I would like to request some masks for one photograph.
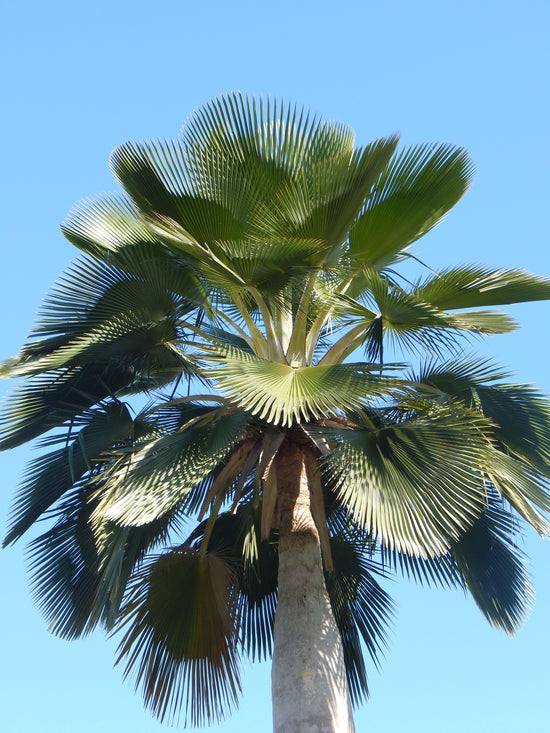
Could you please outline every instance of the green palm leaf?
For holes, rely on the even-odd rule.
[[[494,434],[498,441],[510,451],[533,465],[546,476],[550,476],[550,401],[534,388],[526,385],[505,384],[501,385],[479,386],[475,390],[475,397],[482,412],[494,422],[495,426]]]
[[[79,415],[106,398],[112,396],[133,382],[135,375],[124,365],[88,364],[79,369],[59,370],[29,379],[20,387],[12,391],[8,396],[0,413],[0,426],[2,430],[0,449],[5,450],[22,444],[54,428],[70,422]]]
[[[351,254],[365,266],[379,270],[391,263],[407,246],[431,230],[465,193],[472,179],[473,165],[465,149],[447,145],[423,145],[409,148],[393,157],[378,180],[362,215],[351,229],[349,238]]]
[[[266,202],[259,210],[253,223],[257,236],[265,238],[268,232],[270,237],[295,238],[304,238],[319,240],[327,244],[327,256],[325,260],[328,265],[334,264],[342,253],[349,229],[369,196],[374,183],[396,147],[397,138],[392,137],[375,142],[364,149],[357,149],[350,158],[349,154],[328,158],[318,163],[314,168],[305,170],[281,186],[273,202]]]
[[[240,94],[230,94],[212,101],[194,113],[184,128],[183,135],[187,156],[187,165],[192,173],[194,187],[204,195],[229,207],[248,228],[251,235],[263,236],[267,225],[266,216],[270,218],[268,201],[283,215],[276,217],[280,227],[283,220],[290,224],[288,205],[278,210],[278,199],[288,184],[292,188],[297,178],[308,177],[310,191],[313,179],[311,172],[331,161],[350,161],[353,155],[354,132],[340,123],[320,122],[303,111],[275,100],[251,99]],[[306,210],[323,202],[317,200],[306,203]],[[296,212],[296,198],[290,198],[293,202],[291,209]],[[270,230],[268,239],[275,233]]]
[[[150,273],[147,281],[137,280],[114,268],[109,268],[90,261],[83,261],[77,265],[51,295],[32,334],[33,340],[23,348],[19,356],[4,363],[0,371],[1,376],[35,375],[13,391],[0,416],[4,434],[0,447],[12,447],[74,419],[78,414],[104,399],[128,391],[141,391],[159,387],[195,370],[193,362],[176,343],[179,337],[178,321],[190,308],[187,300],[175,297],[170,291],[171,279]]]
[[[492,625],[512,635],[516,632],[523,621],[533,601],[533,596],[523,554],[518,546],[519,529],[509,509],[495,492],[489,492],[486,505],[482,513],[457,541],[451,541],[451,548],[446,555],[434,558],[413,557],[395,551],[383,550],[384,565],[423,585],[446,588],[460,588],[470,593],[483,614]]]
[[[94,535],[89,522],[92,507],[88,502],[87,492],[80,487],[68,495],[57,511],[58,519],[54,526],[31,543],[29,549],[34,593],[38,604],[49,623],[53,633],[65,638],[77,638],[94,627],[98,619],[91,621],[94,605],[93,601],[98,590],[100,565]]]
[[[466,392],[481,385],[499,381],[509,376],[508,372],[496,367],[494,363],[487,359],[467,357],[460,359],[455,359],[440,362],[432,359],[423,364],[418,374],[412,373],[411,380],[416,382],[420,385],[425,384],[435,388],[445,395],[457,395],[462,392]]]
[[[518,629],[525,617],[533,600],[533,593],[529,581],[522,553],[517,545],[517,529],[508,511],[498,497],[491,496],[487,507],[483,513],[458,541],[452,543],[451,553],[457,564],[458,570],[463,577],[466,586],[483,614],[491,624],[513,635]]]
[[[307,115],[277,102],[249,99],[237,94],[216,99],[195,112],[184,127],[183,136],[186,153],[186,165],[193,179],[194,188],[202,195],[229,208],[251,233],[250,224],[259,205],[264,201],[272,198],[276,189],[295,174],[313,156],[324,150],[326,154],[353,151],[353,135],[349,129],[342,126],[321,125]]]
[[[547,477],[526,461],[512,457],[500,451],[494,450],[487,468],[487,476],[490,483],[530,525],[542,536],[550,537],[550,523],[544,514],[550,513],[550,487]]]
[[[133,577],[131,595],[123,606],[117,629],[124,633],[119,649],[118,663],[125,660],[125,674],[135,677],[137,688],[141,688],[146,706],[161,720],[178,720],[180,708],[184,707],[186,720],[195,727],[222,719],[236,704],[240,691],[239,656],[234,627],[234,599],[232,591],[232,568],[224,559],[212,553],[203,558],[189,549],[178,548],[150,560]]]
[[[395,149],[395,137],[380,141],[355,152],[350,148],[348,135],[336,125],[317,128],[301,118],[296,128],[296,112],[284,122],[277,118],[264,121],[264,106],[254,110],[242,97],[226,97],[212,103],[207,114],[194,118],[186,132],[190,145],[181,142],[127,143],[116,150],[112,158],[112,169],[131,197],[135,206],[152,221],[154,231],[202,262],[212,260],[208,253],[217,242],[241,241],[247,233],[259,244],[278,238],[281,242],[307,240],[324,243],[324,249],[336,247],[341,249],[347,237],[347,231],[369,195],[373,184]],[[201,156],[202,145],[195,144],[206,137],[209,141],[207,159]],[[220,121],[235,123],[229,136],[220,126]],[[242,210],[244,194],[249,205],[254,201],[253,209]],[[216,139],[216,153],[212,155],[211,140]],[[281,154],[281,137],[287,149]],[[297,157],[289,156],[289,146]],[[222,182],[224,178],[230,182],[231,188]],[[235,113],[247,115],[244,120]],[[285,267],[282,258],[278,267]]]
[[[244,234],[244,229],[230,209],[219,202],[194,193],[193,186],[186,171],[186,153],[180,142],[159,141],[155,143],[126,143],[115,150],[111,158],[111,166],[115,175],[140,211],[167,224],[176,223],[176,230],[183,234],[181,245],[185,251],[193,252],[194,243],[210,243],[214,241],[238,239]]]
[[[94,599],[93,612],[95,618],[101,614],[101,620],[107,630],[111,630],[116,622],[127,587],[135,568],[139,566],[149,553],[160,545],[166,545],[171,532],[180,530],[180,523],[177,514],[169,514],[156,521],[137,527],[122,527],[113,523],[107,523],[101,526],[100,531],[95,530],[96,544],[99,558],[100,578]]]
[[[550,280],[532,275],[520,269],[509,270],[501,269],[497,270],[479,266],[463,266],[449,269],[424,281],[415,290],[416,294],[426,301],[439,308],[451,310],[463,308],[475,308],[481,306],[492,306],[530,301],[545,300],[550,298]]]
[[[188,505],[194,508],[204,496],[204,483],[229,454],[233,446],[244,437],[249,419],[245,413],[226,412],[223,408],[211,408],[208,412],[173,433],[154,438],[122,452],[120,459],[114,464],[100,492],[99,502],[95,514],[97,521],[109,520],[122,524],[137,526],[157,520],[178,506]]]
[[[33,592],[39,607],[50,624],[50,630],[57,635],[69,639],[77,638],[92,631],[98,624],[111,628],[118,614],[123,595],[132,571],[150,549],[166,538],[170,524],[175,525],[171,516],[163,522],[136,528],[123,528],[112,525],[104,529],[101,546],[91,524],[90,517],[95,505],[90,497],[94,487],[80,486],[66,495],[52,513],[56,520],[54,526],[32,541],[29,547],[30,568]]]
[[[251,98],[240,93],[231,93],[207,102],[192,114],[183,128],[183,138],[195,164],[194,170],[208,167],[208,162],[218,156],[237,165],[243,163],[243,170],[255,172],[254,160],[261,158],[272,164],[273,178],[278,175],[278,179],[296,175],[302,168],[309,168],[321,161],[335,156],[352,155],[355,135],[352,129],[341,123],[319,121],[304,111],[275,99]],[[223,173],[218,169],[218,178],[223,181]]]
[[[352,288],[367,304],[346,294],[332,294],[330,298],[334,305],[334,317],[338,316],[339,327],[345,333],[329,350],[323,360],[324,363],[333,363],[350,355],[360,345],[364,345],[368,359],[383,361],[384,346],[399,347],[406,351],[442,353],[449,350],[456,351],[465,336],[505,333],[515,329],[517,324],[505,314],[489,311],[476,311],[461,313],[449,313],[424,300],[414,291],[410,292],[390,279],[371,270],[355,277]]]
[[[442,408],[427,415],[416,414],[382,426],[375,425],[365,413],[356,429],[333,430],[332,441],[336,440],[336,447],[324,457],[325,476],[337,489],[339,498],[359,523],[384,544],[411,555],[432,556],[444,554],[449,549],[449,538],[458,538],[480,513],[483,503],[484,490],[480,471],[487,463],[492,449],[486,437],[487,424],[472,411]]]
[[[464,578],[459,571],[451,550],[443,555],[431,557],[414,556],[381,545],[380,550],[384,567],[406,579],[411,580],[422,586],[443,589],[459,589],[466,591]]]
[[[378,313],[384,335],[389,336],[390,340],[404,347],[423,351],[427,349],[438,351],[456,345],[457,336],[452,319],[445,313],[407,292],[402,288],[373,272],[368,275],[370,296]],[[368,345],[370,333],[367,327],[366,340]]]
[[[195,274],[193,267],[196,262],[162,240],[145,225],[137,209],[124,198],[108,195],[85,201],[75,207],[62,227],[63,233],[72,244],[101,263],[94,266],[91,260],[85,258],[86,268],[76,273],[79,277],[86,279],[82,289],[74,288],[75,303],[79,303],[84,296],[98,292],[98,286],[106,282],[106,275],[116,282],[122,279],[126,288],[132,280],[149,283],[152,292],[142,292],[146,304],[161,289],[162,297],[167,298],[169,293],[176,294],[187,303],[193,303],[208,310],[209,306],[207,294]],[[139,299],[131,299],[126,305],[139,303]]]
[[[137,209],[124,197],[112,194],[90,198],[73,208],[62,227],[63,235],[84,253],[105,261],[109,255],[117,263],[117,255],[133,247],[142,251],[159,252],[159,240],[139,218]]]
[[[109,461],[108,454],[102,458],[102,453],[111,450],[113,445],[120,441],[126,441],[133,430],[133,421],[125,405],[116,402],[89,412],[80,421],[84,426],[72,437],[70,429],[62,438],[65,442],[65,446],[34,461],[27,470],[24,482],[16,498],[11,517],[11,526],[4,542],[4,546],[15,541],[46,511],[67,491],[80,481],[82,477],[103,461]]]
[[[495,367],[489,362],[481,360],[463,360],[449,362],[427,364],[420,373],[418,381],[440,390],[442,394],[454,399],[458,399],[468,406],[478,410],[493,422],[494,427],[493,432],[496,439],[506,450],[527,461],[547,476],[550,459],[550,401],[532,386],[501,383],[508,375]]]
[[[273,630],[277,599],[278,548],[275,542],[259,542],[259,526],[250,529],[243,541],[243,572],[239,587],[239,609],[238,614],[240,634],[244,648],[252,661],[271,658],[273,644]],[[250,546],[253,542],[257,545],[256,554],[251,557]]]
[[[248,288],[256,288],[265,295],[278,293],[283,288],[288,286],[289,280],[300,278],[312,271],[313,264],[325,247],[319,240],[293,237],[284,239],[277,237],[267,241],[256,238],[218,241],[202,251],[200,272],[210,287],[224,289],[230,293],[236,292],[247,298]]]
[[[344,407],[352,408],[368,402],[388,389],[389,381],[370,373],[380,368],[376,365],[364,364],[341,364],[309,367],[293,366],[256,357],[252,354],[228,347],[224,350],[220,346],[209,349],[203,359],[208,365],[208,374],[223,395],[242,408],[272,424],[290,426],[295,422],[308,421],[329,413],[337,412]]]
[[[161,354],[166,351],[165,360],[172,356],[172,369],[175,369],[174,356],[176,352],[169,345],[178,338],[177,322],[196,307],[187,298],[178,294],[176,288],[189,292],[192,285],[186,272],[181,279],[167,271],[156,271],[153,266],[145,277],[139,278],[122,270],[86,259],[75,265],[48,297],[32,333],[32,342],[23,348],[19,356],[2,364],[0,375],[10,377],[39,373],[52,369],[97,361],[109,362],[115,356],[145,360],[145,354],[151,352],[161,358]],[[154,361],[151,355],[151,368]]]

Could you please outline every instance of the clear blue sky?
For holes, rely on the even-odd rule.
[[[550,276],[548,101],[550,5],[547,0],[465,0],[459,3],[423,0],[394,2],[282,0],[277,2],[205,0],[202,5],[184,0],[97,0],[93,2],[28,0],[3,6],[0,51],[2,86],[0,203],[2,208],[1,359],[16,353],[32,322],[41,297],[75,254],[58,229],[72,205],[90,194],[115,188],[106,163],[111,149],[124,140],[176,135],[187,114],[203,102],[230,89],[281,96],[353,126],[360,142],[399,130],[404,142],[447,141],[467,146],[477,163],[475,186],[444,223],[419,244],[419,254],[434,267],[470,261],[505,266],[517,265]],[[401,581],[390,584],[400,607],[382,674],[371,670],[371,701],[356,714],[357,730],[408,731],[412,733],[547,732],[550,641],[550,544],[530,533],[524,538],[537,592],[535,607],[523,630],[512,640],[493,630],[462,594],[420,589]],[[0,619],[3,679],[0,689],[0,729],[6,733],[159,732],[166,729],[150,718],[112,664],[114,645],[99,634],[81,642],[63,642],[49,635],[45,623],[31,601],[25,573],[24,544],[0,553],[2,588]],[[537,383],[550,394],[549,303],[514,308],[523,329],[479,344],[479,350],[510,366],[520,381]],[[263,665],[248,670],[240,711],[217,731],[271,731],[269,666]],[[0,455],[0,515],[4,529],[10,501],[30,451]]]

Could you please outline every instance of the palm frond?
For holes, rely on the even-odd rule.
[[[211,101],[193,114],[184,128],[183,135],[195,187],[208,197],[221,202],[235,212],[240,221],[246,222],[251,234],[263,237],[269,219],[270,202],[280,215],[276,217],[279,227],[286,221],[286,232],[290,223],[288,219],[291,210],[299,215],[324,202],[291,199],[293,205],[278,209],[278,200],[287,185],[293,188],[298,178],[310,177],[298,191],[312,193],[313,179],[318,166],[326,166],[328,161],[350,161],[353,155],[354,132],[341,123],[321,122],[304,111],[275,100],[249,98],[241,94],[231,94]],[[317,179],[331,180],[317,174]],[[275,233],[270,230],[269,239]]]
[[[108,453],[116,442],[126,441],[133,430],[133,421],[126,406],[118,401],[89,412],[81,420],[82,427],[72,435],[70,428],[63,437],[65,442],[64,447],[40,457],[29,465],[25,475],[25,479],[15,501],[11,516],[10,528],[4,542],[4,546],[17,540],[46,511],[65,493],[81,480],[83,476],[93,469],[104,460],[109,461]],[[103,451],[108,454],[102,460]]]
[[[194,362],[177,343],[180,336],[178,320],[195,306],[185,298],[175,295],[170,289],[172,280],[161,273],[150,272],[147,280],[140,280],[115,268],[110,268],[90,260],[83,260],[72,269],[47,300],[41,316],[31,334],[31,340],[22,350],[19,356],[4,363],[1,368],[2,376],[31,376],[28,380],[14,390],[8,398],[0,417],[4,434],[1,444],[3,448],[14,447],[72,419],[107,397],[115,397],[125,392],[151,390],[175,381],[183,374],[195,374]]]
[[[90,362],[90,355],[98,361],[109,361],[104,353],[114,351],[114,356],[130,358],[137,350],[142,360],[149,349],[160,348],[178,337],[177,322],[197,306],[189,300],[193,284],[184,270],[180,279],[174,270],[147,268],[147,275],[140,277],[86,258],[76,262],[47,298],[37,321],[31,332],[31,342],[26,344],[18,357],[2,364],[1,376],[15,377]],[[180,295],[175,288],[185,291],[186,295]]]
[[[116,622],[131,576],[150,552],[160,545],[167,545],[171,533],[180,531],[181,525],[177,513],[166,515],[159,520],[137,527],[120,526],[113,523],[104,523],[100,528],[94,527],[94,532],[98,554],[100,576],[93,609],[94,617],[101,615],[101,621],[107,630],[111,630]]]
[[[227,412],[222,408],[210,408],[205,414],[173,433],[147,440],[144,444],[122,451],[120,459],[114,463],[100,491],[98,505],[94,515],[96,521],[100,522],[106,520],[137,526],[156,520],[177,507],[188,506],[192,511],[204,498],[204,484],[228,455],[234,445],[244,438],[249,417],[241,412]]]
[[[466,587],[463,575],[459,571],[451,550],[443,555],[431,557],[412,556],[406,553],[397,551],[395,547],[391,549],[382,543],[379,548],[382,558],[382,564],[387,570],[397,574],[422,586],[444,589],[454,589],[459,588],[465,591]]]
[[[487,464],[492,448],[486,436],[487,422],[470,410],[443,407],[424,414],[413,411],[399,421],[376,426],[367,415],[356,414],[354,419],[363,421],[356,429],[333,429],[331,439],[336,445],[323,459],[326,480],[336,488],[339,498],[359,524],[386,545],[408,554],[426,557],[444,554],[449,549],[449,538],[458,538],[480,513],[483,504],[484,490],[481,471]]]
[[[52,632],[64,638],[76,638],[90,630],[97,624],[98,618],[91,618],[94,614],[94,601],[99,586],[100,564],[94,535],[89,522],[91,510],[86,490],[80,487],[67,495],[57,512],[58,519],[55,525],[32,542],[29,548],[30,568],[34,595],[39,607],[48,621]]]
[[[510,376],[508,372],[496,366],[491,360],[470,356],[466,356],[461,359],[455,359],[444,361],[439,361],[432,359],[425,362],[421,367],[418,375],[412,373],[411,380],[435,387],[443,393],[451,395],[457,395],[479,386],[504,379]]]
[[[385,566],[423,585],[444,588],[459,588],[471,594],[478,607],[490,624],[513,636],[524,620],[533,602],[533,592],[530,584],[523,553],[519,547],[520,529],[509,508],[493,489],[487,493],[487,502],[481,514],[459,539],[451,541],[450,551],[441,557],[429,558],[414,557],[381,547]]]
[[[185,721],[196,727],[219,721],[236,705],[240,691],[239,654],[234,625],[235,601],[232,592],[232,568],[223,558],[211,553],[202,558],[193,550],[183,547],[174,549],[151,559],[134,575],[128,600],[123,604],[116,631],[123,633],[117,663],[125,662],[125,675],[135,677],[136,689],[141,688],[146,707],[162,721],[166,719],[177,722],[181,707],[185,712]]]
[[[230,240],[219,240],[203,250],[201,258],[200,272],[211,288],[223,289],[230,295],[235,292],[245,297],[250,288],[258,289],[261,293],[274,299],[281,298],[281,292],[292,280],[299,281],[310,272],[315,271],[313,266],[319,254],[324,248],[323,243],[316,239],[301,237],[272,237],[269,241],[256,237]]]
[[[465,150],[449,145],[420,145],[406,149],[392,158],[376,183],[362,215],[351,229],[349,238],[351,254],[365,266],[379,270],[391,263],[406,247],[433,228],[460,199],[468,188],[473,175],[473,164]]]
[[[9,394],[0,413],[0,425],[2,429],[0,449],[5,450],[23,444],[52,429],[70,422],[93,406],[102,402],[105,398],[114,396],[133,382],[135,375],[124,365],[88,364],[78,369],[58,370],[31,378]]]
[[[85,291],[75,291],[75,302],[79,302],[83,294],[96,293],[99,285],[105,282],[106,274],[112,278],[114,273],[120,279],[122,272],[126,280],[135,279],[139,282],[150,282],[152,293],[143,293],[146,303],[161,285],[164,295],[172,293],[207,310],[209,306],[208,296],[195,272],[193,259],[186,258],[182,252],[161,239],[145,225],[136,208],[125,198],[111,194],[86,200],[73,209],[62,227],[62,231],[68,240],[87,255],[102,263],[94,274],[93,265],[88,258],[83,260],[87,267],[82,276],[87,279]],[[134,305],[138,302],[131,300]]]
[[[191,255],[198,256],[200,251],[195,245],[214,241],[239,239],[244,233],[242,225],[230,209],[218,201],[196,194],[187,172],[186,151],[180,141],[158,141],[146,143],[126,143],[117,148],[111,156],[111,167],[114,174],[131,198],[137,209],[152,219],[166,224],[182,234],[180,246]]]
[[[280,179],[295,175],[303,168],[308,168],[327,158],[346,154],[351,156],[355,136],[352,129],[341,123],[319,121],[304,110],[275,99],[251,98],[240,93],[231,93],[207,102],[192,114],[183,128],[183,137],[188,150],[194,154],[193,158],[198,168],[216,155],[242,165],[244,170],[255,172],[254,160],[260,158],[273,164],[274,177],[278,173]]]
[[[518,546],[518,528],[499,496],[491,495],[487,506],[483,513],[458,541],[452,543],[451,554],[457,564],[458,570],[464,579],[465,585],[483,614],[492,625],[513,635],[522,623],[533,601],[533,595],[525,565],[523,554]]]
[[[357,407],[384,393],[392,382],[388,379],[382,378],[373,372],[379,371],[379,365],[363,364],[349,364],[319,365],[310,367],[294,366],[259,358],[251,354],[229,347],[213,346],[205,350],[205,354],[202,358],[208,365],[208,374],[222,394],[239,407],[274,425],[290,426],[295,422],[307,421],[348,408]]]
[[[494,450],[487,466],[487,478],[491,486],[495,488],[501,496],[505,498],[521,517],[542,536],[550,538],[550,522],[548,518],[550,511],[550,485],[547,477],[526,461],[510,456],[499,450]]]
[[[369,196],[373,185],[397,146],[397,137],[388,137],[375,142],[363,149],[356,149],[351,157],[347,154],[333,157],[318,162],[314,168],[304,170],[280,187],[274,200],[263,204],[256,215],[253,225],[258,236],[265,238],[268,232],[270,237],[302,237],[326,242],[325,263],[330,266],[339,260],[343,251],[349,229]]]
[[[368,271],[354,281],[354,288],[367,304],[353,298],[349,295],[333,294],[332,299],[335,305],[335,315],[339,313],[340,327],[345,326],[345,333],[332,347],[329,353],[346,357],[362,343],[365,347],[368,358],[382,360],[385,344],[421,354],[428,352],[439,354],[449,350],[456,351],[466,335],[482,335],[509,332],[516,327],[515,322],[505,314],[488,311],[478,311],[461,313],[447,312],[422,299],[414,290],[406,290],[387,277],[383,277],[374,271]]]
[[[113,260],[113,264],[117,264],[117,254],[133,247],[160,254],[159,241],[139,218],[137,209],[124,196],[109,194],[90,198],[74,207],[62,227],[62,231],[69,241],[85,253],[104,261]]]
[[[463,266],[448,269],[439,274],[429,278],[420,284],[415,291],[419,296],[436,307],[449,310],[502,305],[530,301],[546,300],[550,298],[550,279],[535,276],[518,269],[495,269],[479,266]]]
[[[529,462],[547,476],[550,462],[550,401],[534,387],[502,382],[510,375],[494,366],[491,362],[477,359],[462,359],[439,363],[430,362],[423,367],[418,377],[419,383],[438,389],[445,395],[479,411],[494,423],[493,433],[496,439],[504,449]]]
[[[28,552],[33,593],[37,603],[50,625],[50,630],[56,635],[70,639],[77,638],[90,632],[99,624],[109,629],[116,619],[129,578],[136,565],[140,563],[146,553],[167,537],[169,529],[177,524],[171,516],[162,521],[138,528],[102,527],[101,543],[89,520],[95,504],[90,497],[94,487],[80,485],[64,495],[62,502],[50,513],[56,520],[53,526],[30,543]]]

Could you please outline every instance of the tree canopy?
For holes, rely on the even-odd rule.
[[[34,592],[55,633],[73,639],[99,626],[120,633],[120,660],[142,690],[147,706],[162,719],[177,716],[182,704],[193,725],[216,720],[237,704],[240,657],[265,658],[272,652],[284,494],[284,456],[296,448],[302,457],[314,527],[322,553],[326,590],[341,639],[350,697],[356,705],[368,695],[365,649],[377,664],[394,606],[380,583],[393,571],[432,584],[466,588],[491,624],[513,634],[531,603],[532,591],[517,537],[523,523],[548,537],[550,430],[550,403],[535,388],[512,383],[507,372],[468,351],[471,338],[510,332],[517,324],[500,306],[550,298],[550,281],[521,270],[462,264],[435,272],[415,259],[414,243],[438,224],[468,189],[474,170],[466,150],[447,144],[423,144],[399,150],[395,134],[358,147],[350,127],[320,120],[294,106],[232,94],[212,101],[191,115],[178,139],[124,144],[112,154],[111,167],[122,192],[88,199],[71,211],[62,232],[82,253],[50,293],[21,353],[1,364],[1,376],[22,378],[2,407],[0,449],[9,449],[40,437],[44,452],[29,465],[16,499],[5,544],[14,542],[42,517],[53,522],[30,546]]]

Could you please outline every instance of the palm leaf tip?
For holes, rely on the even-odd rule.
[[[9,530],[4,544],[9,544],[20,538],[36,520],[40,517],[87,474],[92,470],[99,471],[110,459],[109,452],[113,445],[119,441],[124,441],[132,431],[134,424],[126,404],[114,402],[88,411],[79,417],[79,425],[71,425],[67,431],[63,431],[52,439],[57,443],[65,443],[64,447],[39,457],[28,466],[23,483],[14,503]]]
[[[504,305],[531,301],[550,300],[550,279],[534,275],[520,269],[495,269],[478,265],[449,268],[429,278],[419,285],[416,292],[432,305],[449,310]]]
[[[516,544],[516,529],[514,520],[502,501],[495,495],[491,495],[487,509],[462,537],[458,542],[452,544],[451,553],[464,580],[466,587],[471,594],[478,607],[491,625],[506,632],[513,636],[523,622],[533,602],[533,593],[525,566],[523,554]]]

